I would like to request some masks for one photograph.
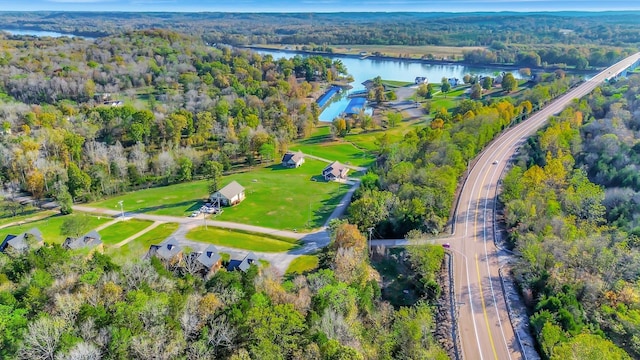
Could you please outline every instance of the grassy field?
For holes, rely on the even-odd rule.
[[[297,244],[260,234],[254,234],[209,227],[206,229],[202,226],[193,229],[187,233],[186,237],[192,240],[222,246],[261,252],[283,252],[291,250],[298,246]]]
[[[318,256],[314,255],[301,255],[293,260],[286,271],[286,274],[302,274],[316,269],[319,264],[319,260]]]
[[[356,147],[352,144],[339,141],[333,141],[329,139],[328,141],[319,143],[308,144],[303,141],[291,146],[290,148],[295,151],[300,150],[304,153],[334,161],[338,161],[344,164],[356,166],[362,166],[367,167],[373,162],[374,158],[367,152]]]
[[[113,245],[141,231],[152,224],[154,222],[147,220],[130,219],[125,221],[120,221],[109,226],[103,229],[99,232],[105,245]]]
[[[62,244],[61,243],[67,238],[59,232],[63,221],[69,217],[73,217],[86,216],[89,220],[86,226],[83,230],[85,233],[112,219],[108,217],[102,217],[79,213],[74,213],[74,214],[62,216],[63,215],[55,215],[31,222],[20,225],[7,227],[0,230],[0,239],[4,239],[5,235],[12,234],[16,235],[37,227],[41,232],[45,241],[45,242]]]
[[[278,229],[297,229],[301,231],[313,229],[322,226],[341,198],[347,190],[348,186],[318,181],[322,170],[327,164],[308,158],[304,165],[297,169],[287,169],[277,164],[223,177],[221,184],[225,185],[234,180],[239,182],[245,189],[246,199],[238,205],[231,208],[225,208],[224,212],[216,217],[217,220],[236,222]],[[88,205],[108,209],[119,209],[118,201],[123,200],[125,211],[142,212],[162,215],[185,216],[195,210],[199,209],[208,195],[206,180],[142,190]]]
[[[184,216],[200,208],[204,200],[207,196],[207,185],[206,181],[197,181],[193,182],[183,183],[169,186],[146,189],[114,197],[98,202],[89,204],[89,206],[115,210],[120,210],[118,202],[123,201],[124,211],[130,211],[148,213],[163,215]],[[227,182],[225,178],[222,182]]]
[[[332,182],[328,183],[321,179],[320,174],[326,163],[307,158],[305,164],[296,169],[287,169],[278,164],[226,177],[223,181],[224,185],[233,180],[238,181],[245,189],[246,199],[234,207],[226,208],[222,214],[216,216],[216,220],[237,222],[277,229],[296,229],[301,232],[321,227],[349,188],[347,186]]]
[[[33,208],[20,213],[13,217],[11,213],[4,212],[0,213],[0,226],[21,221],[32,218],[37,217],[46,217],[58,214],[58,212],[54,211],[38,211],[37,209]]]
[[[106,252],[116,263],[121,264],[129,260],[142,258],[146,253],[151,245],[160,243],[166,239],[172,233],[178,228],[179,224],[175,223],[164,223],[133,240],[127,244],[119,248],[115,248],[111,247],[106,249]]]

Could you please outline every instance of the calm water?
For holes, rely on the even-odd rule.
[[[65,36],[70,37],[77,37],[77,35],[60,33],[59,32],[45,31],[32,30],[14,29],[0,29],[0,31],[8,33],[12,35],[24,35],[40,37],[61,37]],[[91,38],[86,37],[82,38],[89,39]]]
[[[441,65],[425,64],[413,61],[363,59],[347,57],[327,57],[341,60],[354,79],[352,90],[334,98],[326,107],[320,115],[320,121],[331,121],[341,113],[347,106],[349,102],[347,96],[349,92],[365,89],[361,82],[380,76],[382,79],[389,80],[414,82],[417,76],[427,77],[430,82],[440,84],[442,77],[462,79],[465,74],[486,75],[494,76],[502,72],[493,68],[471,67],[460,65]],[[256,50],[256,52],[263,55],[270,54],[276,59],[294,57],[297,53],[289,51]],[[521,77],[517,71],[512,71],[516,79]]]

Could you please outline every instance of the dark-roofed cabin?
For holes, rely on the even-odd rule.
[[[302,152],[299,151],[295,153],[291,152],[288,152],[283,156],[282,161],[282,165],[288,168],[297,168],[301,166],[305,161],[304,156]]]
[[[210,196],[210,201],[214,204],[218,205],[230,206],[235,205],[239,203],[245,199],[245,188],[235,181],[233,181],[227,185]]]
[[[76,238],[71,238],[69,237],[63,242],[62,247],[69,250],[75,250],[84,248],[102,252],[103,250],[103,243],[100,235],[97,231],[93,230],[83,236]]]
[[[200,264],[203,269],[204,275],[206,276],[213,273],[222,267],[222,258],[217,249],[214,245],[210,245],[197,257],[196,261]]]
[[[336,161],[323,168],[322,175],[327,181],[331,181],[346,180],[349,169],[340,163]]]
[[[171,238],[165,242],[158,245],[151,245],[147,257],[150,258],[154,256],[160,260],[167,265],[173,265],[179,262],[182,258],[183,252],[182,247],[178,243],[176,239]]]
[[[253,252],[249,252],[242,260],[231,260],[226,270],[231,271],[240,270],[246,272],[249,270],[251,265],[255,263],[257,264],[258,258]]]
[[[43,238],[41,233],[36,227],[26,232],[16,235],[7,235],[0,245],[0,252],[13,253],[17,254],[21,254],[27,251],[31,248],[39,247],[43,245]]]

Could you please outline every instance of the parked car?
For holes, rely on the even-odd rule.
[[[196,217],[201,213],[198,211],[196,211],[192,213],[188,216],[191,217]]]
[[[450,248],[450,243],[444,243],[441,245],[445,248]]]

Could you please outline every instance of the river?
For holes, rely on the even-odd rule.
[[[413,82],[417,76],[426,77],[432,83],[440,84],[443,77],[452,78],[457,78],[461,81],[465,74],[497,76],[501,71],[494,68],[473,67],[454,64],[427,64],[415,61],[398,59],[396,60],[363,58],[338,56],[325,56],[333,60],[340,59],[354,79],[353,89],[336,96],[324,109],[320,116],[320,121],[331,121],[343,112],[349,102],[347,96],[350,92],[364,89],[362,82],[379,76],[385,80],[389,80]],[[271,54],[275,59],[293,57],[297,55],[310,56],[306,54],[302,54],[292,51],[266,50],[260,49],[254,51],[262,55]],[[511,71],[516,78],[521,78],[520,74],[516,71]]]
[[[93,39],[93,38],[82,36],[71,34],[67,34],[58,32],[48,31],[35,30],[25,29],[0,29],[0,32],[4,32],[8,33],[12,35],[23,35],[41,37],[54,37],[54,38],[66,36],[69,37],[80,37],[89,40]]]

